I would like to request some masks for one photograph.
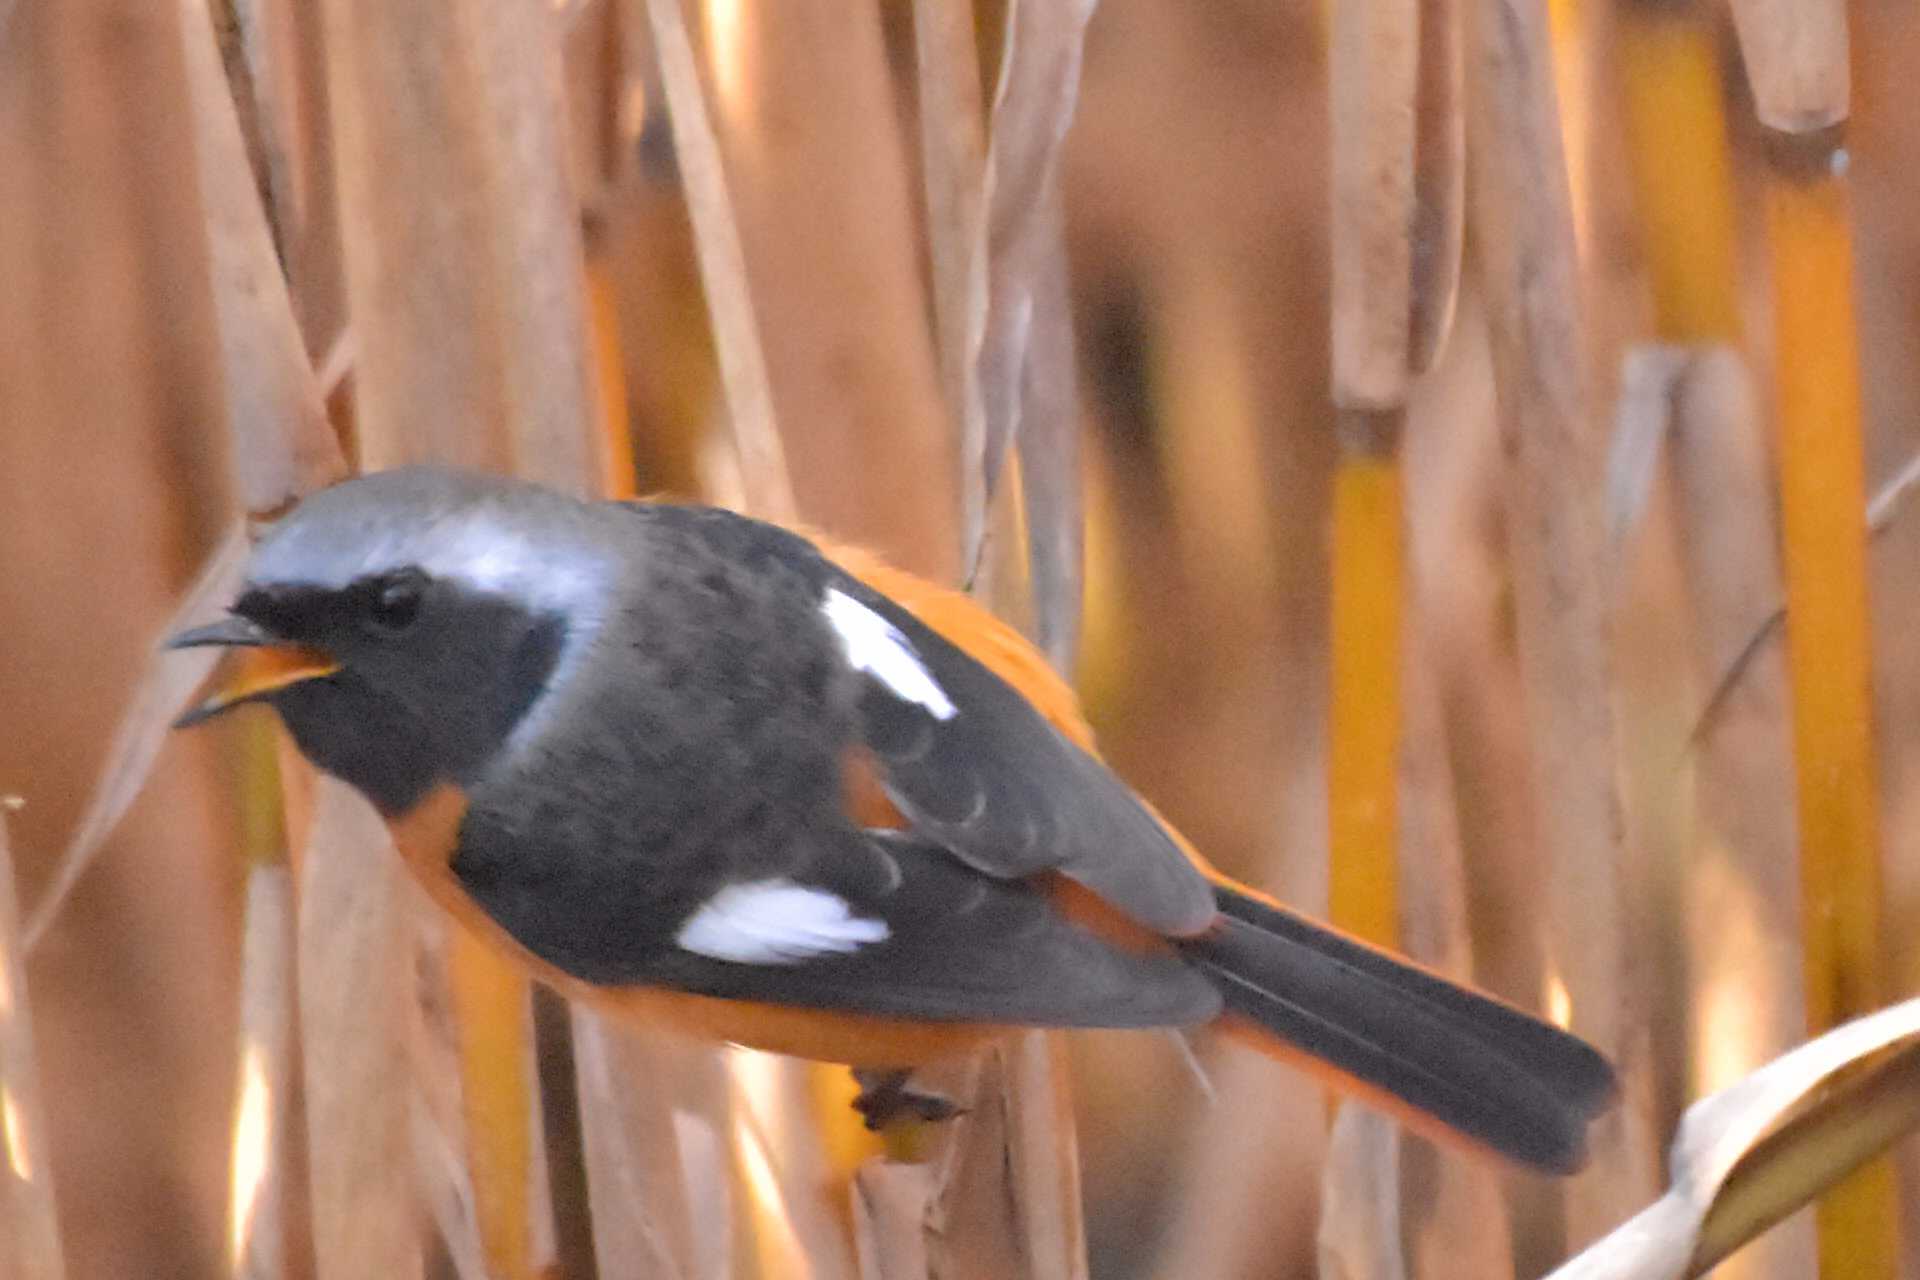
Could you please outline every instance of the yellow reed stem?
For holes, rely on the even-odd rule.
[[[1330,875],[1329,908],[1334,923],[1381,946],[1398,944],[1397,809],[1401,725],[1402,487],[1397,457],[1392,453],[1348,449],[1339,464],[1334,495],[1332,548],[1331,653],[1332,677],[1329,758]]]
[[[237,739],[237,767],[239,822],[242,853],[249,869],[284,864],[288,858],[287,817],[281,774],[279,732],[274,715],[262,706],[241,707],[234,716],[234,733]]]
[[[489,1276],[496,1280],[527,1280],[533,1275],[530,1176],[532,1156],[529,999],[526,979],[467,929],[449,929],[448,973],[457,1029],[464,1123],[479,1233]]]
[[[628,498],[635,496],[636,480],[634,451],[630,428],[616,288],[605,263],[590,257],[586,274],[586,292],[589,314],[588,338],[590,363],[593,367],[601,453],[601,473],[607,480],[607,497]]]
[[[1773,274],[1788,646],[1799,807],[1808,1021],[1816,1032],[1882,1003],[1880,850],[1870,686],[1865,506],[1849,201],[1838,162],[1843,156],[1825,135],[1775,136],[1776,154],[1766,180],[1766,203]],[[1825,1198],[1818,1212],[1823,1280],[1880,1280],[1896,1275],[1899,1249],[1893,1168],[1884,1159],[1869,1166]]]
[[[1695,9],[1644,0],[1623,6],[1616,35],[1636,211],[1650,271],[1658,337],[1665,342],[1690,344],[1732,341],[1739,336],[1733,193],[1715,28]]]

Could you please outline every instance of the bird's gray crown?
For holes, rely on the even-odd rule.
[[[605,590],[606,560],[587,535],[589,506],[560,493],[520,481],[448,468],[413,466],[358,477],[310,496],[270,532],[255,551],[249,575],[250,586],[342,589],[359,580],[409,567],[477,592],[508,596],[536,609],[572,612]]]

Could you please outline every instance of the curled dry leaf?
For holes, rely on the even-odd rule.
[[[146,784],[172,724],[210,672],[219,652],[214,648],[200,648],[176,652],[154,650],[136,685],[134,694],[115,731],[97,784],[71,839],[58,858],[47,889],[27,917],[20,939],[23,952],[30,953],[42,938],[84,872]],[[241,580],[249,548],[244,527],[237,522],[218,545],[160,634],[167,635],[206,618],[231,597]]]
[[[56,1213],[53,1182],[47,1161],[48,1133],[38,1087],[25,966],[25,953],[15,901],[15,881],[4,817],[0,815],[0,1158],[0,1264],[0,1274],[20,1280],[59,1280],[65,1274]]]
[[[1692,1274],[1703,1227],[1725,1187],[1767,1137],[1792,1116],[1796,1124],[1833,1106],[1848,1107],[1855,1094],[1821,1095],[1838,1074],[1886,1051],[1920,1042],[1920,1000],[1910,1000],[1847,1024],[1788,1053],[1726,1089],[1702,1099],[1687,1110],[1670,1153],[1671,1187],[1660,1199],[1551,1274],[1550,1280],[1674,1280]],[[1877,1150],[1852,1147],[1841,1152],[1851,1161],[1823,1170],[1829,1177],[1809,1181],[1808,1195],[1818,1192]],[[1793,1159],[1792,1144],[1766,1144],[1769,1161]],[[1880,1148],[1898,1136],[1897,1131],[1881,1131]],[[1920,1088],[1920,1081],[1907,1074],[1908,1092]]]

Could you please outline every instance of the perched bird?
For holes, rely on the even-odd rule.
[[[1566,1172],[1582,1162],[1588,1123],[1614,1096],[1613,1072],[1597,1052],[1561,1030],[1306,919],[1209,869],[1168,824],[1099,761],[1072,694],[1026,641],[964,596],[781,527],[697,506],[582,501],[524,483],[450,470],[411,468],[364,476],[310,496],[259,544],[230,615],[169,642],[232,649],[187,725],[256,698],[274,706],[305,756],[363,793],[383,815],[407,864],[441,905],[570,998],[748,1046],[863,1067],[871,1118],[905,1107],[938,1115],[941,1102],[905,1086],[906,1070],[1019,1026],[1142,1028],[1223,1024],[1273,1051],[1328,1068],[1340,1085],[1532,1166]]]

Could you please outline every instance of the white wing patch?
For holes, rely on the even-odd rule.
[[[907,637],[875,611],[837,589],[829,587],[821,608],[839,638],[845,656],[853,667],[876,678],[901,699],[920,705],[940,720],[952,719],[958,710],[925,667]]]
[[[793,964],[822,955],[851,953],[863,946],[884,941],[891,935],[886,922],[854,916],[845,900],[826,890],[804,886],[784,877],[725,886],[688,918],[675,936],[679,948],[714,959],[753,964]]]

